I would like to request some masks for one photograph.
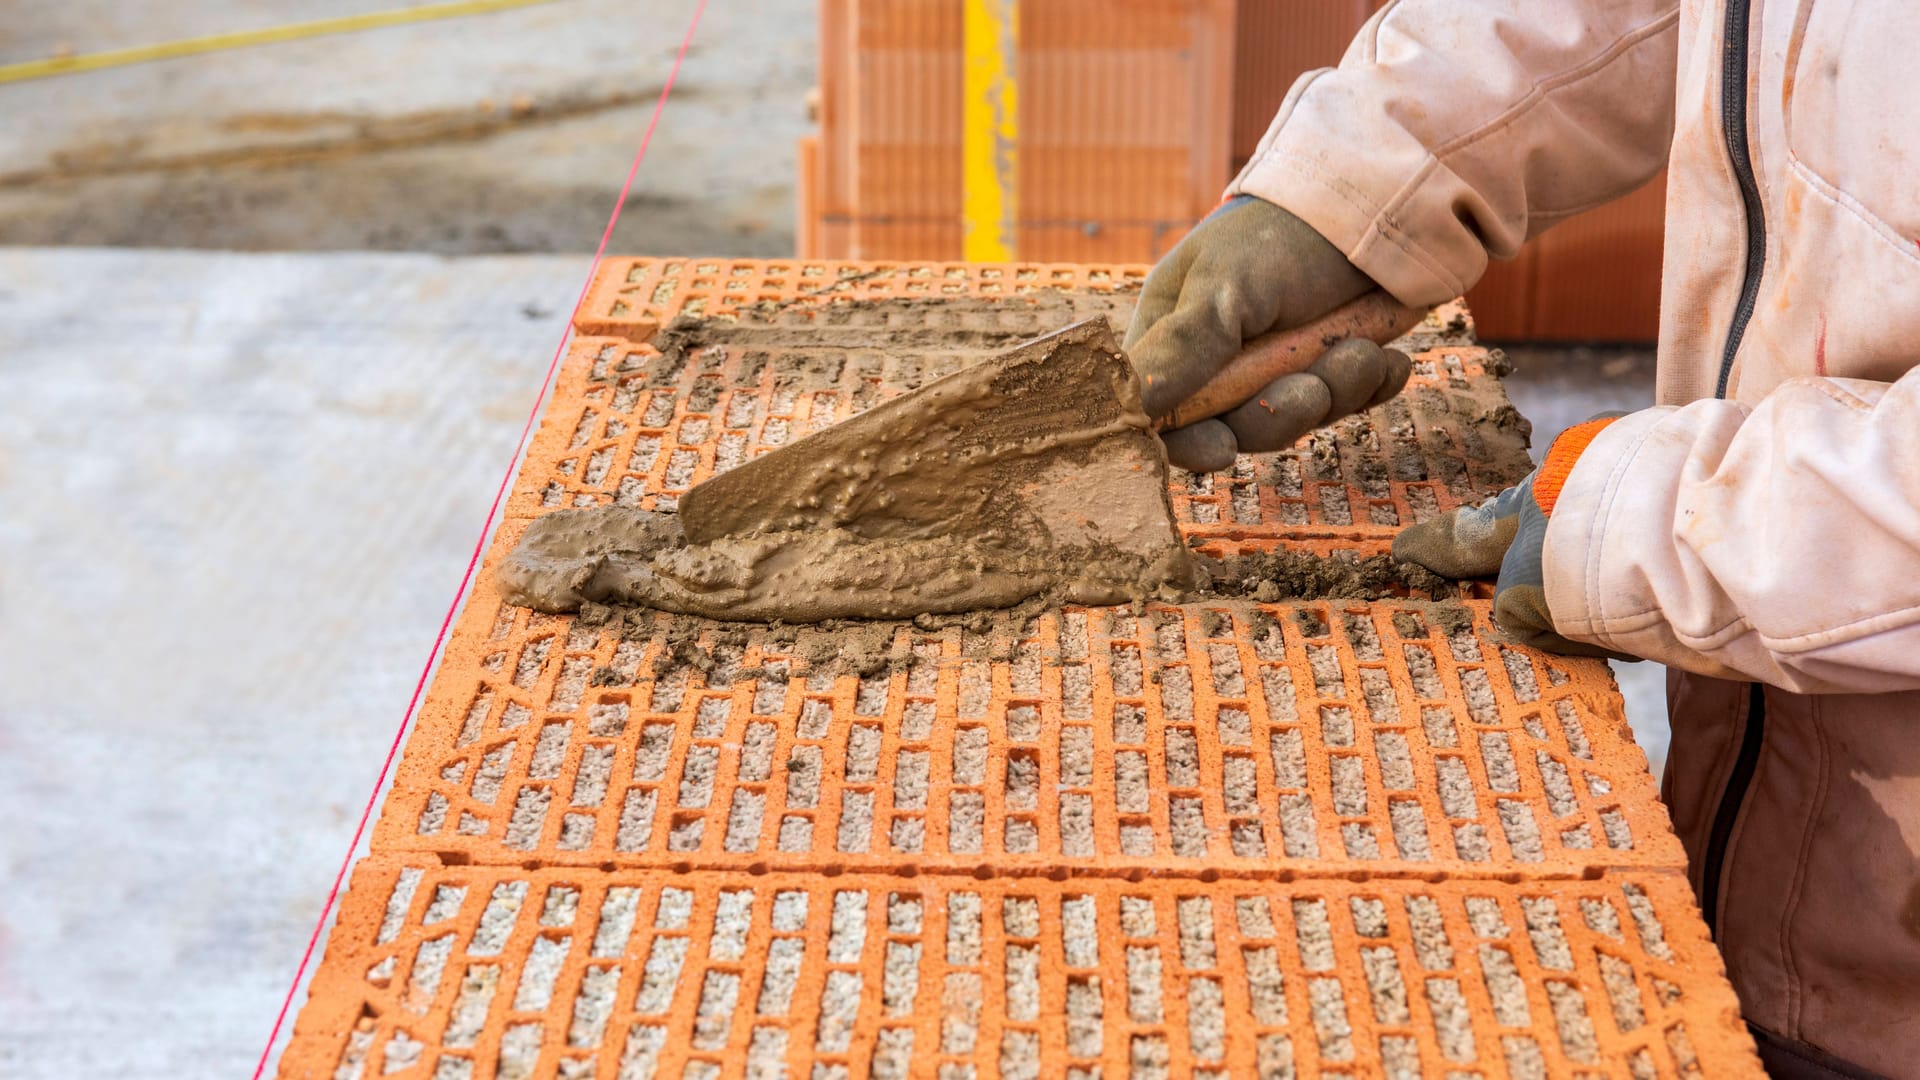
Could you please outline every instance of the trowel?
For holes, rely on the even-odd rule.
[[[680,498],[677,515],[616,508],[553,513],[536,520],[500,572],[508,599],[546,610],[571,610],[584,600],[629,603],[718,618],[802,622],[843,617],[896,618],[1006,607],[1036,596],[1093,606],[1181,596],[1201,584],[1204,575],[1182,540],[1172,515],[1166,453],[1155,432],[1224,414],[1282,375],[1303,371],[1331,345],[1354,336],[1387,343],[1416,326],[1424,315],[1376,290],[1307,325],[1255,338],[1201,391],[1154,424],[1142,409],[1139,378],[1102,317],[1086,320],[1014,348],[702,482]]]

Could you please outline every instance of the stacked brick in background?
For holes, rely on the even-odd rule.
[[[817,248],[802,257],[958,258],[960,253],[963,10],[960,4],[922,0],[821,0],[821,73]]]
[[[1169,251],[1192,222],[1212,209],[1229,174],[1222,158],[1229,145],[1225,119],[1230,113],[1233,1],[1223,0],[1051,0],[1022,5],[1020,63],[1021,125],[1018,250],[1023,258],[1052,261],[1150,261]]]
[[[1023,261],[1150,262],[1169,250],[1190,224],[1212,208],[1227,180],[1233,0],[1049,0],[1019,5],[1017,249]],[[802,149],[816,170],[800,182],[804,258],[955,259],[961,252],[962,3],[958,0],[821,0],[821,79],[817,149]]]
[[[1621,200],[1568,219],[1537,238],[1513,261],[1493,264],[1468,296],[1483,335],[1490,340],[1542,340],[1652,343],[1658,332],[1666,185],[1664,170],[1649,183]]]
[[[1019,255],[1022,259],[1154,262],[1215,204],[1226,180],[1250,157],[1287,92],[1302,72],[1335,64],[1380,0],[1045,0],[1022,3],[1020,88],[1022,114]],[[961,0],[822,0],[820,134],[803,140],[800,156],[798,252],[803,258],[952,259],[960,257]],[[1664,175],[1625,199],[1561,223],[1509,263],[1496,264],[1469,295],[1481,335],[1490,340],[1651,341],[1656,337],[1664,206]]]
[[[534,517],[566,507],[616,505],[668,511],[692,484],[1038,333],[1089,315],[1124,323],[1142,280],[1139,267],[615,259],[604,264],[482,573],[461,615],[280,1067],[282,1077],[512,1078],[923,1077],[1600,1078],[1758,1077],[1758,1065],[1684,877],[1684,860],[1603,663],[1534,653],[1501,638],[1471,586],[1379,600],[1221,598],[1181,605],[991,613],[972,619],[808,627],[740,626],[646,612],[546,616],[502,602],[491,571]],[[1337,560],[1383,552],[1396,529],[1497,489],[1527,468],[1524,431],[1496,384],[1497,365],[1455,305],[1408,337],[1416,375],[1395,403],[1217,477],[1174,476],[1174,513],[1193,546],[1212,555],[1290,549]]]
[[[1232,129],[1232,168],[1236,172],[1249,160],[1286,95],[1302,72],[1336,65],[1361,26],[1383,4],[1378,0],[1240,0],[1236,10]]]

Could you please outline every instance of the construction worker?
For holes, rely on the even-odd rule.
[[[1148,380],[1148,408],[1163,412],[1204,383],[1248,337],[1306,321],[1377,285],[1412,306],[1461,295],[1487,267],[1558,221],[1623,195],[1669,167],[1657,407],[1579,426],[1555,440],[1537,472],[1498,499],[1402,531],[1394,552],[1449,576],[1498,575],[1496,618],[1508,633],[1548,650],[1625,655],[1667,664],[1672,741],[1663,793],[1690,858],[1691,878],[1771,1075],[1779,1077],[1920,1076],[1920,372],[1920,100],[1910,70],[1920,51],[1920,12],[1901,0],[1397,0],[1367,23],[1338,67],[1300,78],[1221,209],[1196,228],[1150,276],[1126,344]],[[1237,451],[1281,450],[1308,430],[1385,399],[1406,380],[1406,358],[1352,341],[1226,416],[1169,434],[1170,457],[1196,471],[1225,467]]]

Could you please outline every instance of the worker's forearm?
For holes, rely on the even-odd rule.
[[[1398,0],[1369,21],[1337,69],[1309,74],[1295,85],[1252,161],[1229,189],[1274,201],[1303,219],[1342,250],[1361,270],[1407,304],[1432,304],[1458,295],[1482,275],[1489,259],[1511,257],[1525,240],[1567,216],[1626,194],[1656,173],[1666,159],[1673,123],[1677,9],[1676,0]]]
[[[1572,638],[1700,673],[1757,680],[1801,692],[1882,692],[1920,688],[1920,370],[1892,384],[1811,377],[1786,382],[1754,408],[1716,399],[1621,418],[1594,440],[1571,473],[1548,527],[1544,552],[1545,596],[1557,630]]]

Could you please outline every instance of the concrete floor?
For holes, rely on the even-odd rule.
[[[0,1077],[244,1077],[258,1055],[474,541],[588,261],[580,255],[449,259],[420,255],[249,255],[0,249],[0,543],[0,818],[0,842]]]
[[[557,0],[539,6],[0,86],[0,244],[72,244],[260,250],[397,250],[451,254],[592,251],[696,4],[691,0]],[[815,11],[810,0],[710,4],[611,250],[790,256],[793,249],[794,147],[808,125],[804,98],[815,80]],[[409,6],[404,0],[203,0],[134,6],[108,0],[14,0],[0,36],[0,63],[46,56],[63,46],[83,52]]]
[[[0,1076],[241,1076],[251,1070],[461,570],[694,1],[560,0],[524,10],[0,87],[0,246],[0,300],[0,543],[0,817],[0,880]],[[713,4],[613,244],[614,251],[785,255],[792,250],[792,155],[813,73],[812,3]],[[390,7],[396,0],[206,0],[146,7],[99,0],[22,0],[10,6],[0,63]],[[1651,400],[1646,355],[1514,351],[1521,365],[1510,391],[1544,437],[1596,409]],[[1657,761],[1665,746],[1656,671],[1623,671],[1637,732]],[[371,249],[438,253],[553,252],[565,255],[468,258],[352,253]],[[340,251],[334,255],[223,255],[221,251]],[[114,245],[124,250],[59,250],[25,245]]]

